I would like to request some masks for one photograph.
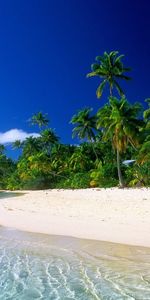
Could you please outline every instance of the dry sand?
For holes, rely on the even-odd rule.
[[[59,235],[72,236],[82,238],[113,242],[133,245],[137,245],[150,247],[150,189],[146,188],[136,189],[122,189],[115,188],[111,189],[96,189],[74,190],[54,190],[32,191],[26,191],[24,195],[0,200],[0,224],[4,226],[16,228],[22,230],[41,233]]]

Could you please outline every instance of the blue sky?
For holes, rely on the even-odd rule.
[[[86,75],[90,70],[90,66],[94,61],[95,56],[100,55],[105,51],[117,50],[125,55],[124,63],[132,68],[131,76],[133,80],[122,85],[130,102],[138,101],[142,101],[150,96],[149,86],[150,52],[150,34],[149,1],[143,0],[138,5],[137,1],[119,0],[108,1],[98,0],[47,0],[39,1],[27,0],[15,1],[0,1],[0,35],[1,39],[0,48],[0,97],[1,101],[0,118],[0,132],[3,133],[12,129],[20,129],[29,133],[33,132],[37,132],[36,128],[29,127],[27,121],[31,115],[39,111],[49,114],[50,122],[50,126],[55,129],[57,134],[61,137],[61,141],[65,143],[72,143],[71,134],[72,128],[69,122],[72,116],[77,110],[88,106],[93,107],[95,111],[107,101],[107,93],[104,94],[101,100],[97,100],[95,93],[98,82],[97,78],[87,79]]]

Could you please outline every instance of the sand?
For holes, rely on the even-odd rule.
[[[53,190],[31,191],[25,191],[24,195],[11,198],[0,199],[0,225],[27,231],[47,234],[71,236],[81,238],[99,240],[132,245],[136,245],[150,247],[150,188],[130,189],[123,189],[114,188],[110,189],[94,189],[72,190]]]

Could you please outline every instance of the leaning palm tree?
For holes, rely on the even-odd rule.
[[[106,105],[98,111],[97,115],[98,119],[97,126],[103,130],[103,140],[110,140],[114,149],[116,150],[117,154],[117,164],[119,183],[120,187],[124,186],[123,180],[120,163],[120,154],[126,151],[128,144],[131,144],[134,148],[138,146],[139,142],[140,130],[144,122],[139,118],[141,110],[141,105],[138,103],[132,104],[134,105],[129,104],[125,97],[123,97],[119,100],[114,97],[110,97],[110,103]]]
[[[97,62],[91,65],[92,72],[88,73],[86,77],[93,77],[98,76],[101,80],[101,82],[96,91],[97,98],[100,98],[107,83],[109,86],[110,92],[110,96],[112,96],[112,91],[114,87],[116,88],[120,96],[124,96],[124,93],[118,82],[118,80],[128,80],[131,78],[123,74],[127,71],[130,71],[130,68],[125,68],[121,60],[125,56],[123,55],[118,56],[118,51],[113,51],[109,53],[105,52],[104,52],[103,56],[97,56],[95,59],[96,61]]]
[[[97,159],[97,155],[95,151],[93,143],[95,140],[95,132],[97,131],[96,124],[96,116],[91,114],[92,109],[90,108],[86,108],[82,110],[81,110],[75,115],[72,118],[70,122],[71,123],[77,126],[73,129],[73,137],[78,136],[78,138],[82,140],[86,139],[90,142],[91,142],[93,146],[93,150],[95,154],[95,155]]]

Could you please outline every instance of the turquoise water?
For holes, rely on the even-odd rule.
[[[0,191],[0,199],[3,198],[15,197],[18,196],[23,195],[23,193],[16,192],[18,193],[14,192],[10,192]]]
[[[5,300],[27,300],[38,299],[53,300],[57,299],[64,300],[78,299],[87,300],[116,300],[129,299],[150,300],[150,249],[139,247],[133,247],[108,243],[64,237],[27,233],[0,227],[0,299]]]

